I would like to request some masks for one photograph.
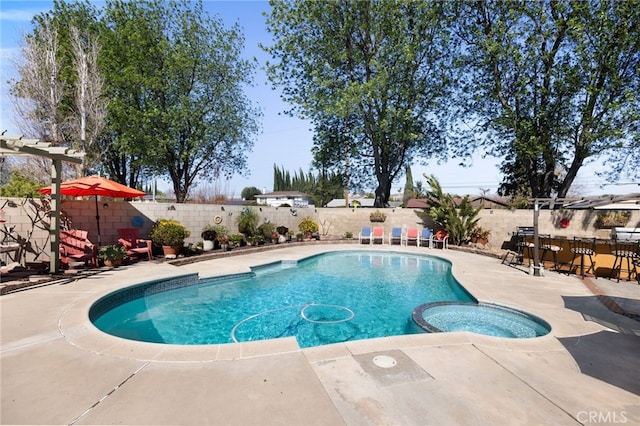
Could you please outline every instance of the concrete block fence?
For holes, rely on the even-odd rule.
[[[119,228],[138,227],[142,237],[147,237],[155,221],[161,218],[179,220],[192,233],[185,243],[196,243],[201,240],[200,233],[206,224],[215,224],[217,219],[232,233],[238,232],[235,221],[244,207],[225,205],[110,201],[98,200],[98,214],[100,218],[101,245],[117,243]],[[374,209],[362,208],[300,208],[251,206],[260,215],[260,224],[268,220],[278,226],[285,226],[298,233],[298,225],[303,218],[309,216],[318,223],[321,237],[340,237],[350,231],[356,239],[362,226],[373,225],[368,217]],[[539,215],[539,233],[570,238],[592,236],[607,240],[611,235],[611,229],[597,229],[593,226],[599,212],[592,210],[558,211],[540,210]],[[510,239],[517,226],[533,226],[533,210],[518,210],[486,209],[480,212],[480,225],[491,231],[489,247],[499,248]],[[21,199],[10,199],[16,207],[4,206],[6,223],[2,224],[8,228],[13,227],[13,233],[23,236],[33,232],[31,240],[40,247],[45,246],[47,231],[32,228],[30,217],[35,216],[30,204]],[[96,205],[94,199],[78,200],[65,198],[61,203],[61,211],[70,219],[72,228],[88,230],[91,242],[98,243],[98,231],[96,221]],[[418,210],[397,208],[379,209],[386,214],[386,222],[374,224],[384,226],[386,238],[392,227],[424,226]],[[633,211],[627,227],[640,227],[640,211]],[[563,228],[559,224],[562,217],[569,217],[569,227]],[[0,206],[4,205],[7,199],[0,199]],[[32,261],[33,255],[28,255],[26,261]],[[426,226],[435,227],[430,221]]]

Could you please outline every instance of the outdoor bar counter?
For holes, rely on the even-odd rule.
[[[573,239],[569,237],[560,236],[556,237],[552,237],[552,244],[560,247],[558,254],[559,272],[580,274],[582,256],[579,254],[573,254],[571,250]],[[612,253],[615,249],[615,241],[610,239],[596,239],[596,254],[592,256],[595,266],[595,277],[610,277],[614,263],[615,257]],[[546,252],[543,260],[542,256],[544,252],[540,241],[539,248],[539,259],[540,263],[546,271],[554,269],[554,263],[553,254],[550,250]],[[630,273],[626,269],[626,261],[625,261],[619,274],[617,272],[612,277],[617,279],[619,275],[620,280],[628,280]],[[533,248],[530,252],[526,250],[523,253],[525,265],[530,263],[529,256],[533,257]],[[584,256],[585,263],[584,268],[585,271],[591,267],[588,256]],[[533,243],[533,237],[527,237],[526,241]],[[631,278],[636,279],[637,275],[632,275]],[[587,275],[594,276],[593,272]],[[634,266],[632,263],[631,267],[633,271]],[[570,267],[573,260],[573,268]],[[637,264],[634,268],[638,269]]]

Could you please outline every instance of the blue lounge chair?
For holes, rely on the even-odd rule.
[[[432,248],[433,229],[429,228],[423,228],[418,239],[417,245],[420,246],[429,247],[427,248]]]
[[[371,244],[372,240],[371,235],[372,230],[370,226],[363,226],[359,234],[359,243],[362,244],[366,239],[367,243],[367,244]]]
[[[398,244],[402,244],[403,236],[403,232],[401,227],[393,227],[389,235],[389,244],[391,245],[397,242]]]

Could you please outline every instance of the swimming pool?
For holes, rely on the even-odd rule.
[[[250,341],[295,336],[301,348],[346,341],[425,332],[413,321],[412,312],[417,305],[438,302],[478,302],[453,278],[450,261],[427,255],[357,250],[324,253],[296,262],[278,262],[253,268],[251,273],[203,280],[190,279],[146,283],[110,294],[96,302],[90,310],[90,317],[95,326],[106,333],[133,340],[170,344],[213,344]]]
[[[141,288],[130,297],[123,297],[122,290],[99,301],[91,308],[90,318],[101,331],[128,339],[171,344],[216,344],[295,336],[301,348],[343,341],[422,332],[411,319],[412,310],[419,304],[438,301],[474,301],[473,297],[453,278],[449,261],[434,257],[391,252],[341,251],[318,255],[296,262],[271,264],[251,269],[253,273],[213,280],[205,280],[168,291],[155,291],[153,285]]]

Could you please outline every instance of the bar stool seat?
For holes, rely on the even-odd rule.
[[[640,257],[640,242],[634,240],[615,239],[613,245],[610,245],[611,253],[614,257],[614,262],[610,273],[609,278],[613,278],[617,271],[617,282],[620,282],[620,277],[623,271],[627,271],[627,280],[631,281],[634,276],[638,276],[636,269],[636,266]],[[625,261],[626,263],[626,268],[623,268]]]

